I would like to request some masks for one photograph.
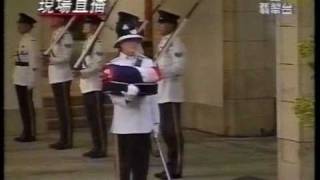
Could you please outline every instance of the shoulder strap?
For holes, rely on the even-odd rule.
[[[141,67],[142,63],[142,59],[139,57],[138,57],[134,65],[134,66]]]

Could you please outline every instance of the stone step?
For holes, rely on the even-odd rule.
[[[43,97],[43,107],[47,108],[48,107],[55,107],[55,101],[53,96],[45,96],[47,97]],[[71,106],[76,106],[83,105],[83,97],[81,96],[71,96],[70,98]]]
[[[80,105],[74,105],[76,106],[71,106],[71,109],[72,117],[79,117],[86,116],[86,112],[84,106]],[[55,118],[59,117],[58,116],[57,112],[55,107],[47,107],[45,108],[44,109],[44,115],[46,119]],[[107,104],[105,105],[104,106],[104,111],[105,115],[112,115],[113,107],[111,104]]]
[[[71,106],[78,106],[83,105],[83,99],[82,95],[71,95],[70,99],[71,103]],[[51,107],[55,107],[55,101],[53,96],[47,96],[43,97],[43,106],[44,108]],[[105,104],[109,105],[111,104],[111,100],[110,99],[108,96],[105,96],[104,101]]]
[[[73,127],[74,129],[89,128],[88,120],[83,116],[81,117],[74,117],[73,120]],[[55,131],[59,129],[59,123],[58,119],[54,118],[49,118],[51,119],[47,119],[47,129],[50,131]],[[110,126],[112,120],[112,116],[105,116],[106,123],[107,127],[111,127]]]

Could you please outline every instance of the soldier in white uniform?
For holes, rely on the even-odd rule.
[[[177,36],[173,41],[169,46],[169,48],[157,62],[161,73],[162,78],[159,82],[158,91],[158,101],[160,108],[160,125],[161,133],[167,146],[168,151],[167,154],[168,160],[167,165],[172,178],[182,178],[183,159],[184,141],[181,126],[181,116],[180,114],[181,104],[184,100],[183,95],[183,87],[182,82],[185,58],[185,46]],[[175,30],[177,28],[179,16],[169,12],[161,10],[159,10],[159,30],[162,37],[157,50],[161,51],[171,35]],[[156,174],[154,175],[161,179],[167,179],[164,171]]]
[[[99,158],[106,157],[106,144],[107,140],[106,133],[106,128],[104,116],[103,94],[102,91],[102,81],[100,76],[100,72],[102,67],[103,56],[103,52],[102,41],[99,39],[97,39],[92,47],[89,52],[84,61],[81,65],[81,70],[76,72],[76,76],[80,76],[80,89],[83,95],[84,99],[85,108],[88,121],[90,126],[93,144],[94,146],[91,151],[83,154],[85,156],[93,158]],[[87,16],[84,22],[83,29],[83,33],[87,34],[87,39],[83,45],[83,49],[86,49],[90,42],[101,21],[100,17],[94,16]]]
[[[36,22],[36,20],[24,13],[19,14],[20,17],[18,21],[18,30],[22,37],[19,44],[15,65],[14,76],[13,74],[14,84],[16,89],[23,128],[23,132],[20,136],[15,138],[16,141],[21,142],[31,142],[36,140],[36,129],[35,112],[32,93],[34,87],[35,81],[36,72],[38,68],[39,63],[37,62],[39,59],[39,50],[37,46],[37,42],[35,38],[31,34],[33,27]]]
[[[147,178],[150,152],[150,134],[154,131],[157,135],[159,127],[159,112],[155,97],[156,96],[137,96],[139,92],[139,88],[131,83],[121,97],[121,95],[110,95],[114,107],[113,122],[112,120],[111,132],[116,135],[117,161],[117,165],[118,179],[123,180],[130,180],[131,174],[134,180],[146,180]],[[137,34],[137,31],[135,26],[131,24],[123,24],[121,29],[118,33],[119,38],[116,43],[115,47],[119,48],[120,52],[119,56],[111,61],[111,64],[126,66],[155,67],[155,66],[152,60],[144,56],[137,55],[137,53],[143,37]]]
[[[52,88],[55,100],[56,108],[58,114],[60,125],[60,139],[55,143],[50,145],[49,147],[54,149],[61,150],[68,149],[72,148],[73,144],[72,123],[72,119],[70,105],[70,88],[73,76],[70,64],[72,52],[73,40],[71,33],[67,31],[54,47],[50,54],[48,61],[48,72],[49,82]],[[52,35],[52,41],[53,43],[62,31],[63,33],[64,25],[66,24],[67,16],[49,16],[50,20],[49,22],[51,27],[54,31]]]

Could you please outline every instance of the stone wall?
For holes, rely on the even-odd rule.
[[[234,136],[244,136],[265,135],[272,134],[275,128],[276,121],[275,114],[275,45],[275,39],[274,28],[275,24],[274,17],[270,16],[264,16],[259,13],[259,0],[248,0],[244,1],[238,0],[225,0],[224,3],[224,106],[224,118],[226,127],[226,134]]]

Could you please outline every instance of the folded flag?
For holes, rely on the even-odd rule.
[[[144,96],[157,94],[157,82],[160,79],[159,72],[156,67],[151,67],[145,68],[147,67],[124,66],[112,64],[109,64],[104,67],[103,72],[103,90],[108,93],[116,95],[122,95],[122,91],[126,92],[128,84],[135,84],[139,89],[139,96]]]

